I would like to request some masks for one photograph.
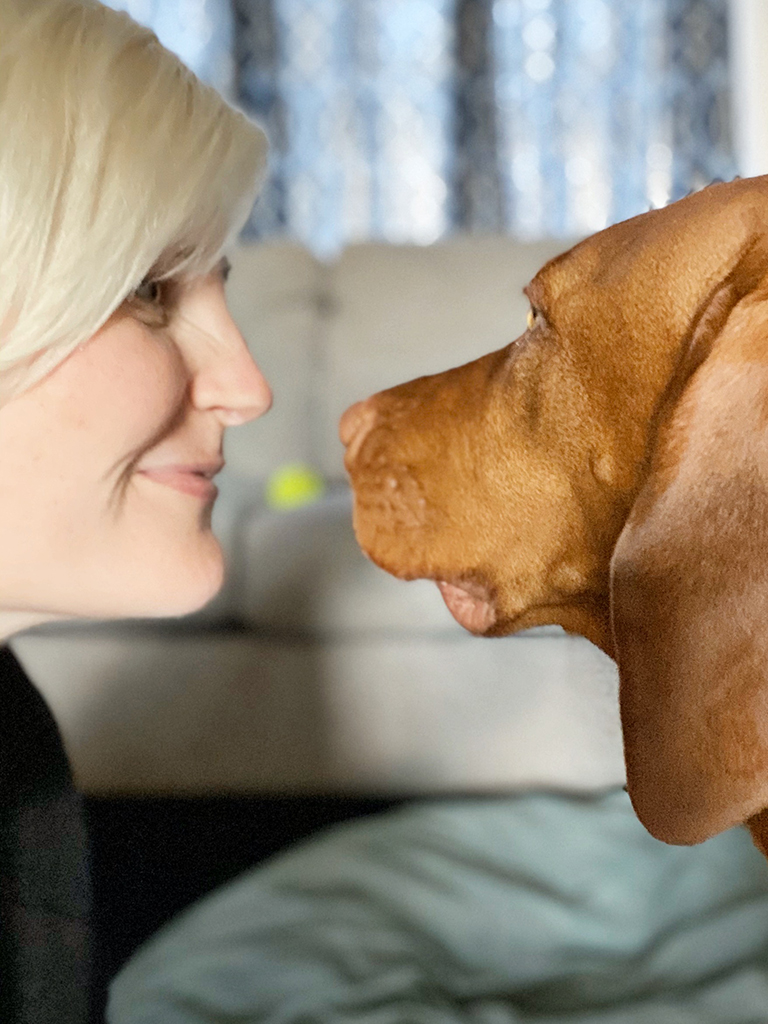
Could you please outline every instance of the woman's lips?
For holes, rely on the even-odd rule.
[[[160,484],[197,498],[213,501],[218,494],[218,489],[210,478],[221,469],[221,465],[214,467],[180,466],[169,466],[140,469],[138,473]]]

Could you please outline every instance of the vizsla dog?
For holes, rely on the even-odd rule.
[[[740,822],[747,822],[757,845],[768,855],[768,449],[768,176],[712,186],[667,207],[610,227],[546,264],[525,289],[531,304],[527,331],[510,345],[464,366],[384,391],[348,409],[340,430],[355,495],[355,529],[360,545],[374,562],[397,577],[434,579],[455,619],[472,632],[494,637],[550,622],[591,639],[617,661],[629,793],[639,818],[653,835],[670,843],[693,844]]]

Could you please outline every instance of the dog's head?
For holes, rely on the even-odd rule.
[[[527,331],[507,347],[461,367],[382,392],[348,410],[340,425],[355,495],[355,531],[363,549],[379,566],[404,579],[434,578],[455,618],[469,630],[492,637],[548,622],[585,635],[617,659],[630,795],[640,818],[659,839],[694,843],[768,808],[768,178],[715,185],[671,206],[610,227],[545,265],[526,289],[531,305]]]

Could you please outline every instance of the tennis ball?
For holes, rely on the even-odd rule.
[[[323,494],[326,488],[322,477],[308,465],[296,462],[280,466],[269,475],[266,483],[265,500],[268,507],[278,510],[292,509],[317,501]]]

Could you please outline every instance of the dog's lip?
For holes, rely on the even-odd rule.
[[[437,586],[450,613],[462,627],[475,634],[484,634],[496,624],[498,617],[496,604],[489,586],[473,578],[460,577],[451,579],[435,578]]]
[[[392,563],[368,544],[364,543],[358,535],[361,550],[371,561],[385,571],[402,580],[428,579],[436,584],[450,613],[459,624],[473,634],[483,635],[493,628],[499,621],[495,587],[476,574],[468,573],[446,573],[415,566],[408,568]]]

